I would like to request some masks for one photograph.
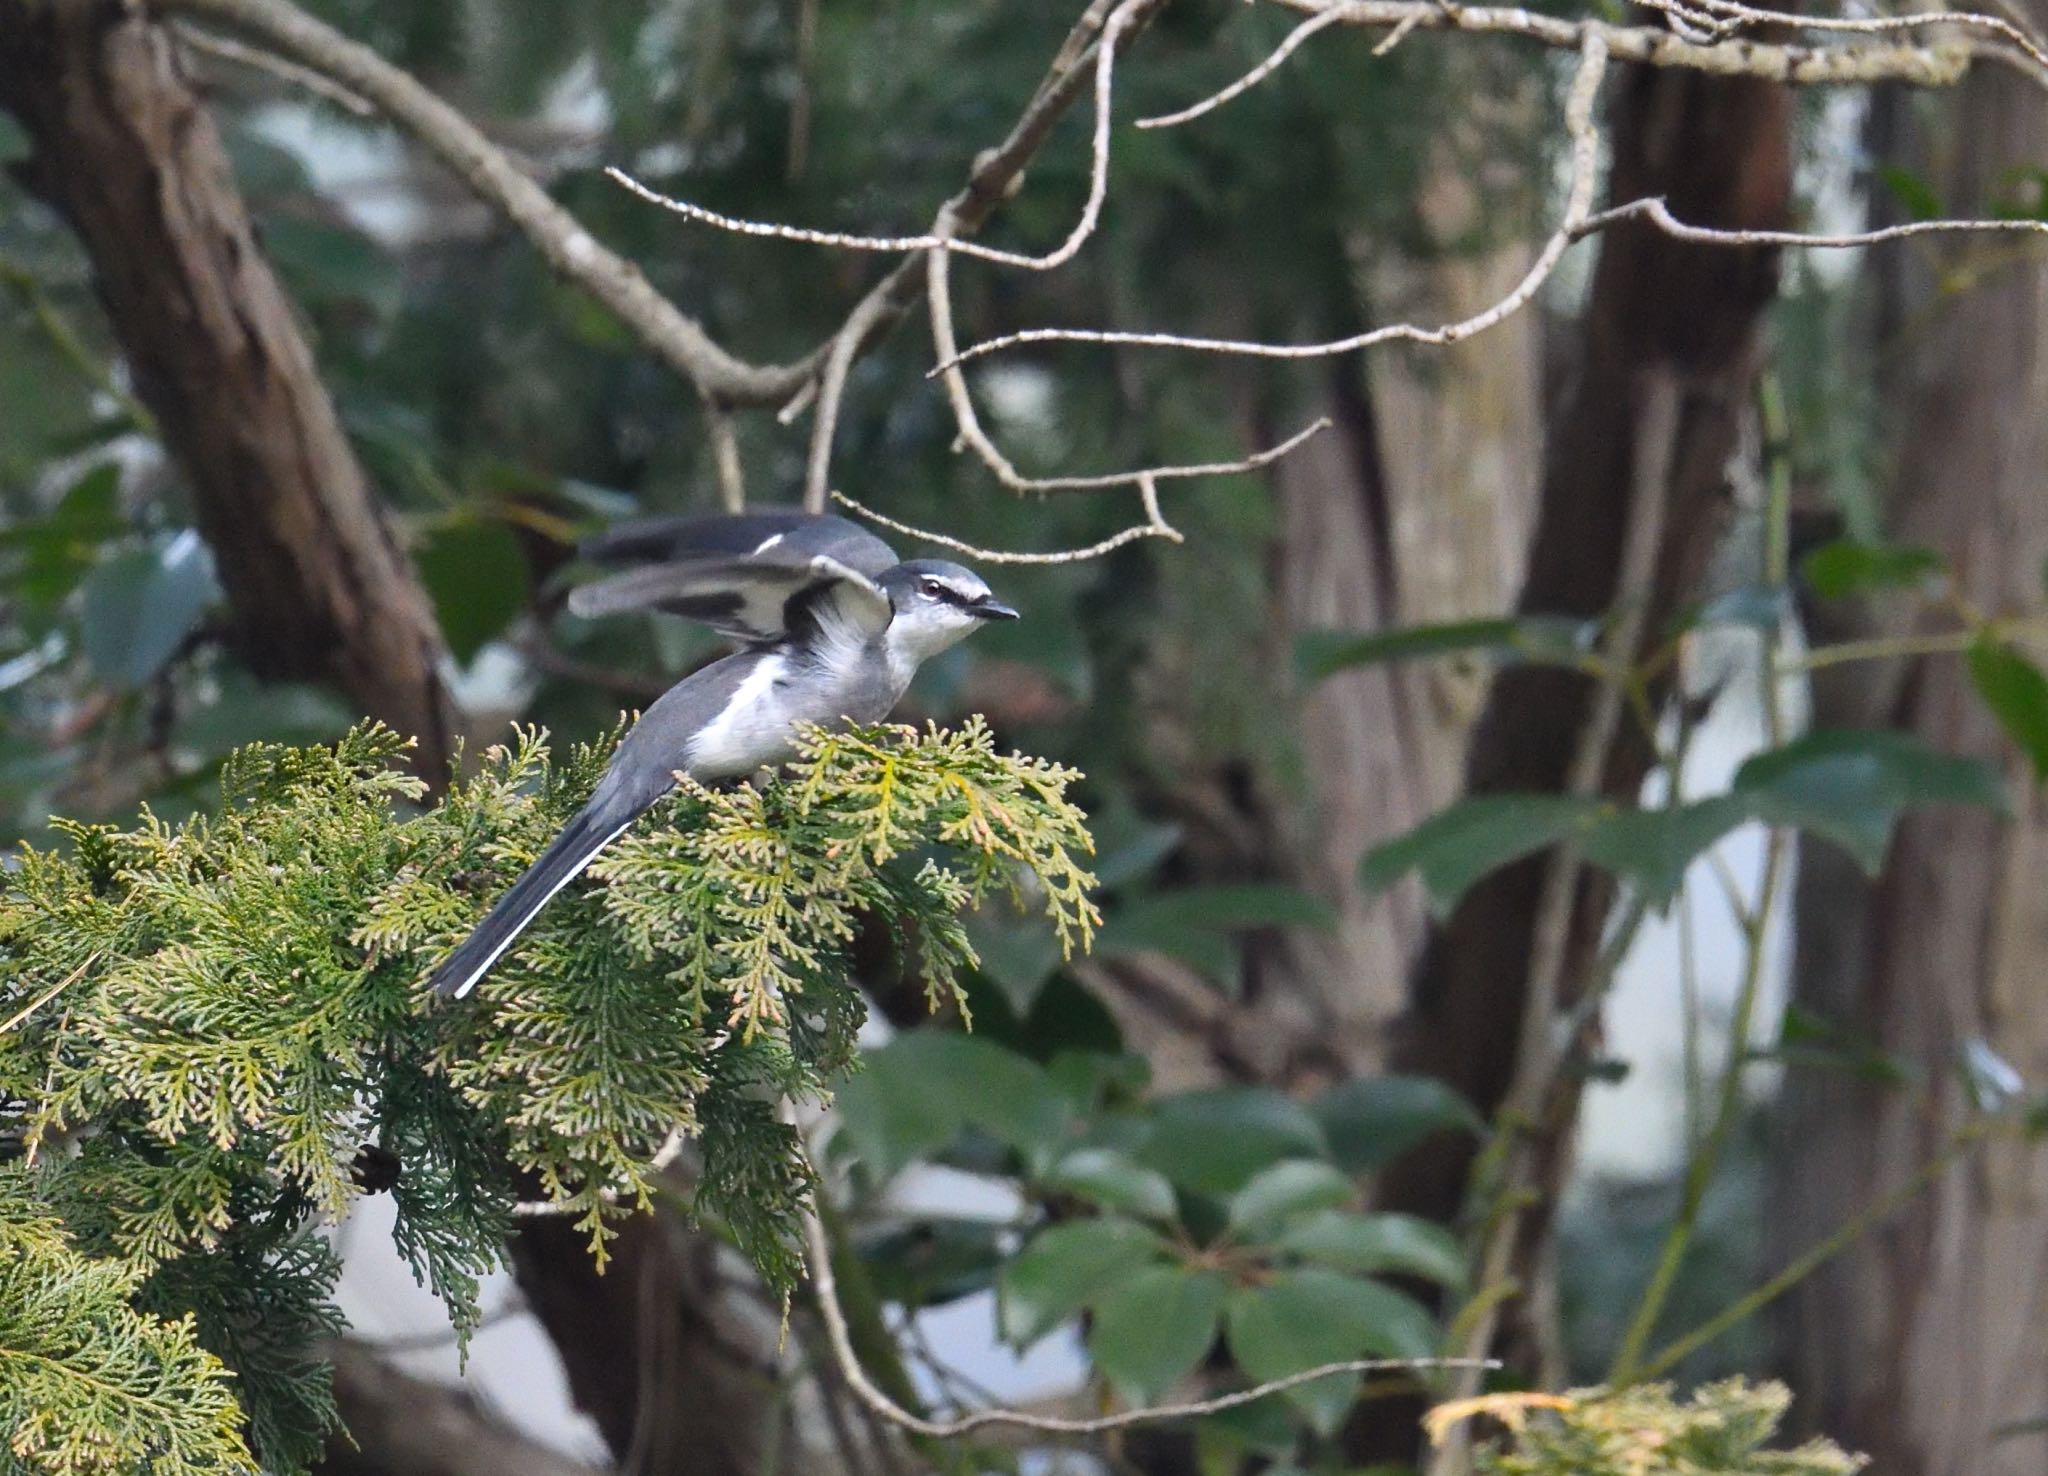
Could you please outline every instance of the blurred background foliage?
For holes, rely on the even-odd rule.
[[[973,379],[992,430],[1028,474],[1234,459],[1327,411],[1341,424],[1309,469],[1175,483],[1168,511],[1186,544],[1143,541],[1089,563],[989,571],[1027,616],[935,662],[904,707],[916,719],[986,712],[1005,743],[1082,769],[1106,916],[1094,959],[1065,965],[1041,926],[993,905],[972,917],[971,1036],[873,960],[874,1048],[842,1092],[827,1158],[865,1353],[933,1403],[974,1403],[905,1332],[910,1314],[989,1297],[999,1340],[1022,1350],[1078,1319],[1097,1394],[1156,1401],[1189,1379],[1272,1378],[1331,1359],[1431,1352],[1472,1281],[1467,1244],[1381,1178],[1418,1149],[1463,1166],[1493,1107],[1403,1065],[1396,1013],[1433,909],[1449,915],[1474,881],[1585,821],[1486,820],[1449,855],[1411,826],[1455,797],[1495,656],[1571,665],[1600,632],[1598,599],[1557,624],[1337,652],[1311,634],[1503,614],[1521,582],[1546,456],[1598,344],[1577,331],[1597,283],[1579,256],[1529,315],[1460,357],[1399,350],[1301,368],[1071,348],[986,360]],[[601,735],[715,648],[682,623],[578,620],[562,608],[578,535],[615,519],[718,505],[703,406],[594,302],[551,276],[525,239],[388,128],[246,66],[194,59],[249,207],[359,456],[439,618],[468,737],[495,742],[516,718],[575,742]],[[667,216],[604,179],[607,164],[718,212],[849,232],[915,233],[1017,115],[1073,20],[1066,7],[931,0],[594,0],[568,7],[529,0],[314,0],[307,8],[411,71],[475,120],[583,222],[736,351],[760,362],[801,355],[831,331],[889,260],[728,235]],[[1559,71],[1531,49],[1397,46],[1336,26],[1205,126],[1117,133],[1104,227],[1077,264],[1045,276],[959,262],[955,314],[972,338],[1045,323],[1321,340],[1438,308],[1520,260],[1551,211]],[[73,235],[19,180],[0,175],[0,835],[44,841],[47,818],[179,817],[214,803],[220,760],[239,743],[335,739],[361,715],[333,688],[258,679],[235,648],[190,489],[140,399]],[[1958,298],[2004,269],[1948,273],[1904,328],[1884,270],[1790,258],[1767,324],[1769,408],[1750,428],[1714,567],[1668,633],[1693,663],[1713,630],[1796,630],[1795,602],[1913,597],[1971,568],[1889,548],[1898,506],[1885,396]],[[1676,1334],[1738,1298],[1769,1258],[1772,1127],[1764,1090],[1744,1098],[1711,1192],[1691,1205],[1671,1162],[1641,1176],[1580,1173],[1562,1195],[1557,1353],[1575,1378],[1605,1373],[1675,1214],[1697,1220],[1659,1330]],[[1124,495],[1013,498],[962,454],[915,318],[854,366],[836,439],[834,486],[894,517],[999,549],[1052,549],[1094,542],[1134,521]],[[1355,1473],[1389,1452],[1358,1382],[1322,1382],[1112,1453],[1115,1469]],[[1799,214],[2042,208],[2023,172],[1967,201],[1908,150],[1873,172],[1863,148],[1906,136],[1896,117],[1825,102],[1797,116]],[[1200,98],[1270,53],[1293,18],[1228,0],[1170,5],[1119,74],[1119,124]],[[1828,787],[1800,814],[1756,805],[1671,852],[1615,846],[1595,863],[1665,900],[1709,841],[1758,814],[1845,838],[1879,868],[1900,812],[1926,798],[1998,806],[2000,752],[1979,754],[1965,794]],[[1906,1094],[1949,1053],[1866,1020],[1763,1014],[1755,1054]],[[1040,250],[1064,234],[1087,190],[1087,119],[1068,117],[986,233],[993,245]],[[796,500],[810,421],[750,413],[735,422],[751,501]],[[1847,572],[1757,580],[1771,477],[1803,551],[1849,534]],[[2023,749],[2048,730],[2032,679],[1979,652],[1976,687]],[[998,1212],[904,1209],[890,1186],[909,1167],[1002,1186]],[[1753,1321],[1679,1365],[1687,1380],[1781,1364],[1767,1328]],[[2005,649],[2012,600],[1962,613],[1964,645]],[[551,1323],[581,1404],[596,1358]],[[1575,1063],[1593,1083],[1656,1067],[1616,1053]],[[1356,670],[1420,653],[1449,659],[1412,680]],[[1025,1469],[1028,1458],[990,1444],[956,1467]],[[28,159],[28,137],[0,112],[0,163]],[[513,1253],[531,1301],[552,1274]],[[1719,1024],[1722,1005],[1684,999],[1688,1022]],[[1733,703],[1760,728],[1755,680]],[[682,1460],[648,1469],[772,1469]],[[1912,723],[1899,703],[1862,724]]]

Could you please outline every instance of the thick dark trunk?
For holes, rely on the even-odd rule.
[[[229,598],[238,650],[259,676],[330,678],[369,713],[419,740],[418,767],[432,779],[445,775],[456,719],[440,674],[445,650],[428,601],[385,524],[288,300],[260,250],[216,128],[180,68],[172,37],[133,7],[96,0],[16,0],[0,28],[0,105],[19,118],[35,145],[23,175],[73,225],[91,260],[96,285],[143,399],[186,477],[201,530],[211,545]]]
[[[1978,812],[1934,812],[1902,824],[1883,876],[1874,886],[1820,846],[1803,849],[1797,900],[1794,999],[1927,1071],[1926,1094],[1884,1089],[1842,1072],[1804,1072],[1787,1078],[1772,1228],[1780,1260],[1805,1249],[1930,1159],[1971,1108],[1954,1066],[1966,1041],[1983,1037],[2036,1087],[2048,1076],[2048,1013],[2040,1006],[2039,964],[2048,930],[2048,811],[1968,683],[1961,661],[1947,657],[1833,668],[1815,675],[1816,724],[1905,727],[1934,747],[2007,760],[2023,800],[2009,823]],[[1898,1476],[1997,1476],[2043,1469],[2040,1430],[2000,1439],[1996,1428],[2048,1412],[2048,1368],[2040,1333],[2048,1275],[2039,1211],[2048,1171],[2037,1146],[1996,1144],[1793,1293],[1784,1309],[1785,1354],[1801,1417]],[[2048,463],[2048,269],[1989,241],[1874,259],[1885,295],[1881,330],[1913,333],[1909,353],[1871,356],[1899,367],[1881,387],[1882,423],[1894,433],[1887,532],[1945,555],[1962,596],[1989,613],[2039,608],[2048,519],[2040,472]],[[1988,214],[2011,171],[2048,155],[2048,105],[2029,83],[1991,73],[1971,79],[1937,126],[1902,107],[1881,112],[1877,153],[1921,173],[1955,214]],[[1831,639],[1877,632],[1864,612],[1821,607]]]
[[[1624,598],[1649,597],[1645,639],[1655,640],[1694,586],[1732,508],[1725,472],[1753,391],[1760,315],[1776,288],[1771,254],[1680,244],[1644,226],[1627,225],[1605,236],[1578,342],[1575,378],[1553,423],[1531,557],[1518,608],[1525,613],[1595,616]],[[1683,219],[1724,227],[1782,226],[1789,189],[1791,102],[1784,90],[1768,84],[1631,68],[1623,72],[1611,112],[1616,154],[1610,188],[1614,201],[1663,194]],[[1395,1063],[1444,1078],[1488,1113],[1497,1108],[1512,1077],[1546,861],[1540,858],[1501,871],[1476,888],[1429,939],[1414,978],[1413,1006]],[[1591,709],[1593,685],[1580,675],[1531,666],[1507,668],[1495,679],[1471,748],[1466,777],[1469,793],[1561,790]],[[1652,589],[1619,590],[1646,403],[1661,381],[1678,399],[1664,487],[1665,522]],[[1384,1186],[1389,1205],[1446,1219],[1457,1213],[1466,1188],[1470,1154],[1454,1146],[1434,1145],[1396,1168]],[[1577,1090],[1560,1080],[1535,1132],[1541,1179],[1550,1191],[1561,1183]],[[1567,988],[1587,971],[1610,900],[1610,887],[1590,880],[1578,894],[1563,977]],[[1618,799],[1633,800],[1654,757],[1646,736],[1625,722],[1606,762],[1601,788]],[[1541,1285],[1548,1209],[1532,1210],[1517,1271],[1524,1285]]]

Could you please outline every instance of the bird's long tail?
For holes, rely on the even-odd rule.
[[[445,997],[463,998],[471,991],[550,899],[586,868],[606,845],[631,824],[642,808],[619,802],[616,797],[600,795],[569,821],[555,841],[501,897],[473,931],[442,963],[431,981],[436,992]]]

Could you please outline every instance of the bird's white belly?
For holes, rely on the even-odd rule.
[[[760,767],[779,763],[791,754],[789,715],[775,699],[775,682],[787,672],[787,662],[779,656],[762,661],[735,690],[724,710],[691,738],[684,767],[696,778],[713,779],[747,774]]]
[[[870,673],[857,666],[836,682],[819,681],[815,668],[793,667],[793,663],[780,655],[762,661],[742,682],[719,715],[700,729],[691,741],[684,766],[699,779],[729,778],[784,762],[794,755],[794,729],[801,724],[833,725],[843,720],[874,721],[885,715],[899,693],[892,684],[878,686]]]

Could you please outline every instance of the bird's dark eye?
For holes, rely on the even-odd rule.
[[[945,588],[941,582],[934,578],[926,578],[921,581],[920,586],[921,591],[924,595],[935,598],[943,597]]]

